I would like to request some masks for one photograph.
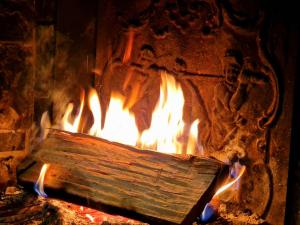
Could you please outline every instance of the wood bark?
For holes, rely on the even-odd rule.
[[[73,134],[52,129],[48,138],[35,147],[32,153],[21,165],[18,169],[18,179],[21,184],[32,185],[38,178],[42,165],[47,162],[50,166],[45,177],[45,188],[50,197],[59,197],[65,200],[90,206],[111,213],[115,213],[147,222],[167,224],[191,224],[201,213],[205,205],[213,195],[227,173],[228,167],[218,161],[191,156],[162,154],[158,152],[142,150],[82,134]]]

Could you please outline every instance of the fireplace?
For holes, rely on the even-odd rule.
[[[165,159],[166,164],[172,162],[174,153],[188,169],[204,159],[209,161],[209,169],[216,165],[216,175],[201,198],[184,218],[182,223],[191,224],[190,219],[198,217],[198,223],[225,224],[284,224],[285,216],[288,177],[291,139],[292,130],[292,122],[297,52],[297,32],[291,18],[287,16],[293,10],[291,5],[282,6],[275,2],[215,0],[168,1],[154,0],[132,1],[92,1],[86,2],[65,0],[59,1],[21,1],[5,0],[0,3],[0,52],[1,58],[0,69],[0,183],[3,199],[13,192],[18,199],[21,195],[39,203],[40,216],[49,219],[58,214],[57,208],[67,215],[82,213],[92,224],[97,216],[103,218],[102,211],[117,212],[103,207],[98,211],[99,207],[91,202],[74,201],[94,194],[91,188],[89,194],[72,193],[60,186],[59,192],[48,189],[50,194],[65,201],[38,199],[33,195],[32,179],[37,179],[43,163],[50,157],[53,163],[64,164],[64,158],[54,157],[47,149],[51,142],[75,151],[82,149],[92,152],[93,146],[107,146],[106,140],[122,144],[112,143],[114,155],[122,159],[117,150],[134,154],[131,159],[136,162],[147,153],[157,159]],[[150,223],[178,223],[168,219],[152,220],[153,214],[139,212],[139,205],[134,208],[118,207],[121,215]],[[201,216],[205,210],[212,210],[215,217],[206,222]],[[219,196],[216,191],[227,183],[233,183],[227,192]],[[35,156],[37,150],[46,152],[40,163]],[[130,220],[129,224],[139,222],[121,217],[115,224]],[[35,167],[35,173],[22,175],[23,171]],[[39,181],[37,189],[40,195],[46,195]],[[27,164],[28,159],[37,160],[37,164]],[[26,194],[20,191],[18,185],[24,186]],[[44,175],[46,191],[47,185],[46,166]],[[44,211],[45,204],[55,207]],[[65,156],[66,166],[71,156]],[[50,165],[49,174],[55,175]],[[200,177],[191,182],[202,182]],[[159,201],[158,206],[163,207],[164,203]],[[232,178],[227,179],[228,170]],[[141,166],[134,172],[141,172]],[[91,145],[79,145],[85,142]]]

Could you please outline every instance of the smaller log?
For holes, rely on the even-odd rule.
[[[191,224],[202,211],[205,205],[213,195],[228,171],[228,167],[218,161],[191,156],[175,155],[170,155],[152,151],[140,150],[135,148],[82,134],[73,134],[61,131],[51,130],[48,138],[38,145],[27,159],[18,167],[18,177],[19,183],[26,185],[30,184],[31,189],[38,178],[42,165],[46,163],[51,165],[45,176],[45,188],[48,195],[60,198],[70,202],[78,203],[110,213],[122,215],[145,222],[167,224]]]

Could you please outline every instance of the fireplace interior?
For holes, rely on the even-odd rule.
[[[300,165],[297,152],[299,122],[297,118],[297,77],[299,54],[297,9],[293,3],[285,2],[250,0],[92,0],[88,1],[72,0],[0,0],[0,220],[0,224],[241,224],[300,224],[299,202],[300,175],[296,172]]]

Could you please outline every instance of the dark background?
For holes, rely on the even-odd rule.
[[[285,44],[289,46],[288,49],[287,56],[289,57],[291,64],[292,70],[294,74],[295,78],[294,86],[289,87],[292,89],[294,88],[294,102],[293,109],[292,132],[292,137],[290,153],[290,159],[288,183],[287,203],[285,223],[287,225],[296,225],[300,224],[300,155],[299,151],[300,143],[300,137],[299,133],[300,127],[300,121],[299,117],[300,113],[299,107],[300,101],[300,91],[299,93],[300,85],[299,74],[300,70],[299,49],[300,51],[299,44],[300,14],[298,5],[298,1],[268,1],[268,5],[270,6],[270,10],[271,14],[270,19],[271,23],[277,21],[281,21],[287,29],[290,37],[290,42]],[[283,75],[287,71],[282,71]],[[283,134],[283,139],[287,138]]]

